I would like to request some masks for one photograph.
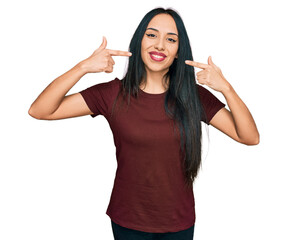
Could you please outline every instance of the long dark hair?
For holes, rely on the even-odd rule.
[[[165,110],[168,116],[172,118],[178,127],[181,138],[181,150],[183,154],[183,171],[185,175],[185,182],[187,187],[192,187],[194,180],[196,177],[201,164],[201,141],[202,137],[201,124],[201,117],[203,117],[203,112],[198,93],[195,78],[194,68],[185,64],[185,60],[193,60],[189,39],[183,22],[179,14],[174,10],[170,9],[156,8],[146,14],[135,31],[129,46],[129,50],[133,55],[130,57],[126,74],[122,80],[122,88],[117,97],[122,93],[123,99],[128,95],[128,106],[130,102],[130,95],[138,98],[139,86],[143,79],[146,81],[146,73],[145,66],[141,57],[141,43],[147,27],[152,18],[157,15],[163,13],[168,14],[173,17],[177,27],[179,37],[178,58],[175,58],[167,73],[164,78],[167,84],[167,79],[170,79],[166,96],[165,97]]]

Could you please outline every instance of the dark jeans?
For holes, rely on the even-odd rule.
[[[111,221],[114,238],[116,240],[193,240],[194,230],[194,226],[193,226],[188,229],[181,231],[177,232],[159,233],[154,233],[144,232],[127,228],[121,226]]]

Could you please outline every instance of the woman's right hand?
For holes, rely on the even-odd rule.
[[[93,73],[102,72],[111,73],[113,70],[113,66],[115,63],[111,56],[131,56],[131,53],[124,51],[112,50],[106,49],[107,41],[105,37],[103,37],[103,41],[100,47],[89,57],[78,64],[68,71],[57,78],[47,86],[32,104],[29,110],[29,114],[36,119],[54,120],[74,117],[92,114],[91,110],[88,107],[80,93],[76,93],[71,95],[65,96],[70,89],[87,73]]]
[[[132,55],[132,53],[127,51],[114,50],[106,49],[107,43],[107,41],[105,37],[103,37],[103,41],[100,47],[96,50],[95,50],[91,56],[81,62],[82,66],[87,72],[88,73],[93,73],[104,72],[109,73],[113,72],[113,66],[115,63],[112,57],[113,56],[128,56],[128,57]]]

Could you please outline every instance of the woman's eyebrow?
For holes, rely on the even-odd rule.
[[[153,30],[158,32],[160,31],[154,28],[148,28],[145,30]],[[171,33],[173,32],[170,33],[166,33],[170,35],[174,35],[179,36],[175,33]]]

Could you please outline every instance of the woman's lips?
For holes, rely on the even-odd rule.
[[[165,54],[156,52],[152,51],[154,52],[149,52],[149,54],[152,60],[153,59],[155,61],[161,62],[161,61],[165,60],[165,59],[167,56]]]

